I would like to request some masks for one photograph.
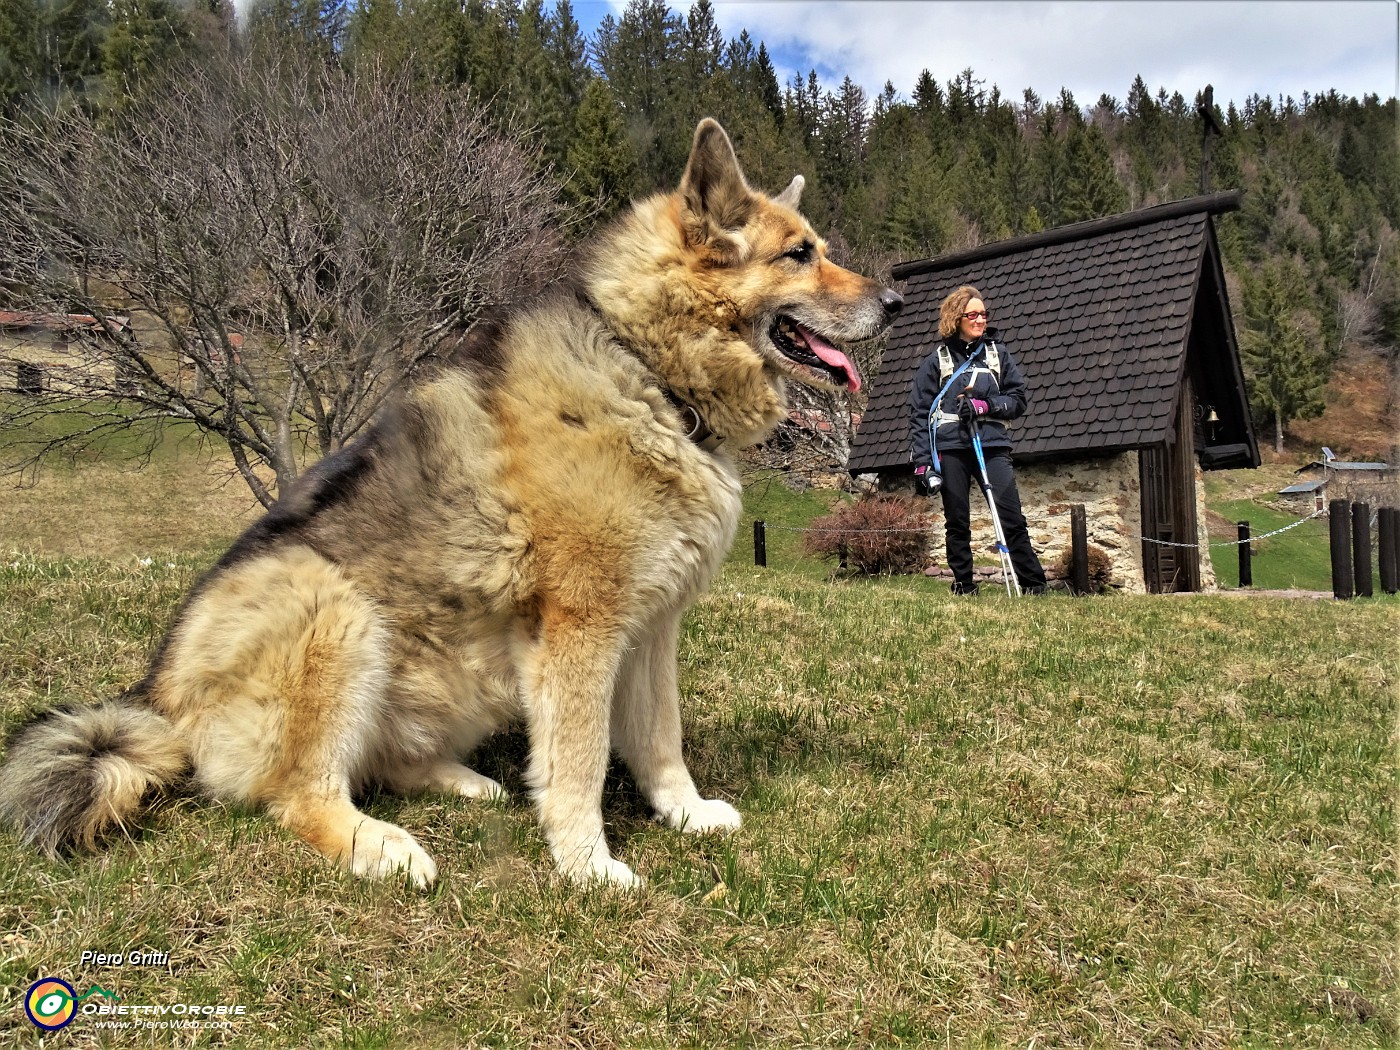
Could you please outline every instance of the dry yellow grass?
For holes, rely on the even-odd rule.
[[[190,444],[164,451],[149,462],[88,456],[73,464],[56,458],[46,463],[33,477],[0,479],[0,548],[50,555],[118,559],[174,552],[204,552],[230,540],[263,511],[235,470],[228,454]]]

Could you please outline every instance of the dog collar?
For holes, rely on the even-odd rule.
[[[665,395],[679,414],[686,436],[705,452],[714,452],[724,444],[724,438],[710,430],[695,407],[677,398],[670,390],[662,388]]]

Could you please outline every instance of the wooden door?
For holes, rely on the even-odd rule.
[[[1143,544],[1144,584],[1150,593],[1200,590],[1200,557],[1196,547],[1198,522],[1196,502],[1192,405],[1193,397],[1188,381],[1181,390],[1175,427],[1176,441],[1140,450],[1141,509]]]

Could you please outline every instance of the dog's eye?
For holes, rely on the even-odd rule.
[[[803,243],[791,249],[784,253],[783,258],[790,259],[799,263],[805,264],[812,261],[814,250],[814,245],[810,242],[803,242]]]

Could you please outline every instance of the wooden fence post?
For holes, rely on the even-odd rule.
[[[1351,559],[1351,537],[1350,504],[1347,500],[1330,500],[1328,506],[1332,585],[1334,597],[1338,599],[1350,599],[1353,595],[1353,577]]]
[[[753,532],[754,540],[754,551],[755,565],[759,567],[766,567],[766,532],[764,520],[755,519]]]
[[[1251,535],[1250,524],[1247,520],[1242,520],[1237,523],[1237,528],[1239,576],[1239,587],[1252,587],[1252,553],[1250,539]]]
[[[1355,594],[1360,597],[1372,597],[1373,591],[1370,522],[1370,508],[1368,504],[1355,501],[1352,505],[1353,573],[1355,585]]]
[[[1072,593],[1076,595],[1087,595],[1090,589],[1088,568],[1086,511],[1084,505],[1072,505],[1071,510],[1071,565],[1070,582]]]
[[[1400,587],[1400,582],[1397,578],[1400,574],[1400,508],[1384,507],[1378,513],[1378,537],[1380,582],[1382,590],[1388,594],[1395,594]]]

